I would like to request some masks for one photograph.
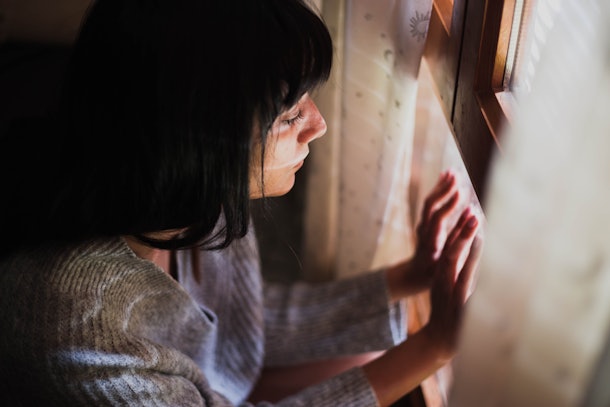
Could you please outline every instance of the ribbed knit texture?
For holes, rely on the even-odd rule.
[[[248,405],[245,400],[257,379],[263,364],[285,365],[309,360],[387,348],[403,340],[406,329],[401,309],[389,306],[384,280],[380,272],[317,287],[301,284],[291,287],[275,285],[263,288],[255,239],[251,234],[223,251],[201,252],[197,260],[187,251],[178,253],[178,283],[152,263],[135,256],[121,238],[98,241],[74,247],[41,249],[22,253],[0,262],[0,406],[219,406]],[[375,397],[361,369],[355,368],[275,404],[279,406],[376,406]]]

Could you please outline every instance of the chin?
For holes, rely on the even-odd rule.
[[[279,190],[275,190],[267,194],[264,195],[267,197],[279,197],[287,194],[293,188],[291,187],[289,188]]]
[[[295,181],[293,176],[291,180],[281,185],[273,186],[273,188],[264,188],[266,189],[265,194],[265,196],[270,197],[277,197],[282,196],[286,194],[291,191],[294,186]]]

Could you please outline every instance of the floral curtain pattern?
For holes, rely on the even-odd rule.
[[[413,252],[412,227],[408,218],[408,198],[418,73],[422,57],[432,4],[432,0],[350,0],[332,1],[321,1],[321,12],[333,35],[336,61],[330,82],[315,97],[329,128],[327,136],[313,144],[308,169],[307,201],[305,211],[304,272],[310,279],[340,278],[355,274],[405,258]]]

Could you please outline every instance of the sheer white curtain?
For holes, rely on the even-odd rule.
[[[530,92],[520,100],[513,127],[504,138],[503,155],[494,162],[487,201],[488,229],[478,285],[467,310],[460,350],[455,366],[451,406],[610,406],[610,352],[610,238],[610,3],[606,0],[546,0],[545,9],[554,15],[554,23],[546,35],[546,45],[537,49],[536,75],[532,77]]]
[[[413,246],[407,208],[414,125],[417,78],[424,47],[432,4],[432,0],[321,0],[321,12],[332,32],[335,49],[335,64],[331,79],[315,98],[329,128],[326,137],[313,143],[308,168],[307,200],[305,209],[304,272],[311,279],[340,278],[362,272],[410,256]]]

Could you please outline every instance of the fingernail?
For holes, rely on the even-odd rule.
[[[468,220],[467,225],[470,229],[471,228],[475,227],[478,222],[477,218],[474,216],[473,216]]]

